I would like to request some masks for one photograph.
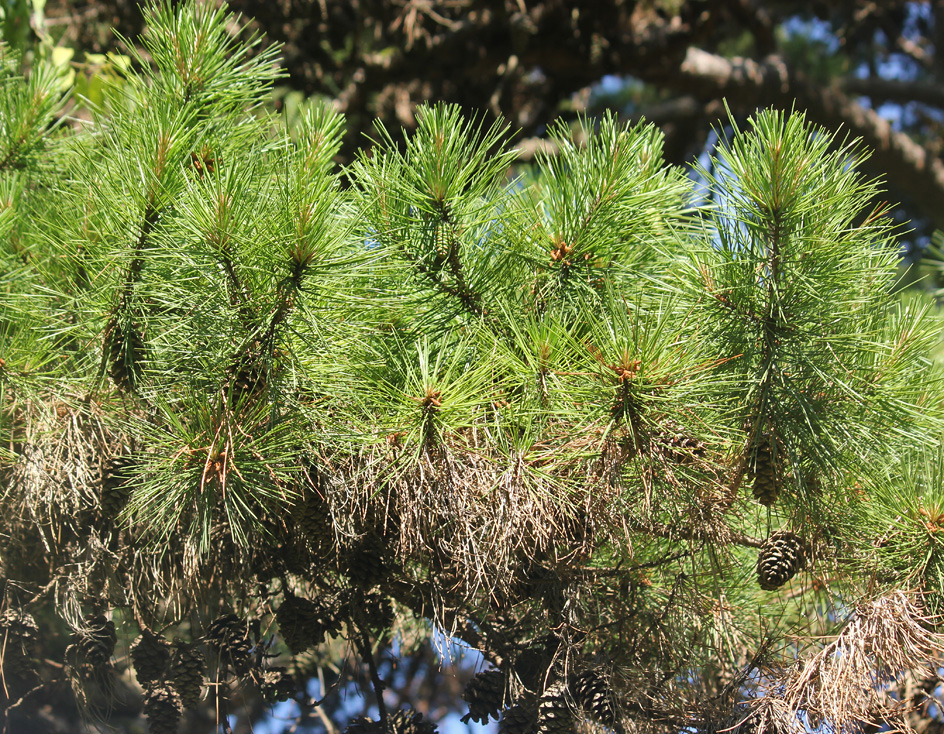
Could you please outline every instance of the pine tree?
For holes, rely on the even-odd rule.
[[[693,179],[662,162],[659,131],[606,118],[551,129],[552,145],[531,169],[518,168],[509,130],[477,123],[474,113],[439,104],[421,108],[417,132],[401,147],[381,125],[354,165],[340,171],[333,163],[344,121],[328,104],[312,102],[293,129],[263,104],[279,72],[273,57],[232,36],[233,17],[193,2],[150,6],[146,47],[88,125],[56,126],[62,98],[43,66],[20,79],[15,58],[4,56],[0,89],[0,224],[3,266],[0,312],[2,535],[4,717],[26,716],[46,690],[67,682],[92,715],[107,717],[116,694],[115,661],[131,660],[148,716],[170,731],[183,709],[206,705],[226,715],[230,693],[310,706],[305,680],[314,668],[336,669],[342,639],[376,699],[379,727],[432,726],[385,705],[379,665],[394,632],[428,638],[443,630],[483,653],[494,666],[466,695],[476,721],[502,714],[505,730],[634,725],[655,731],[796,728],[798,711],[841,728],[900,717],[877,682],[928,663],[941,648],[942,565],[941,400],[931,355],[940,327],[930,308],[899,297],[894,225],[873,202],[880,189],[855,171],[866,152],[808,124],[801,112],[760,111]]]

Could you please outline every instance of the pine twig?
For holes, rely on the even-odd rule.
[[[355,608],[355,614],[351,616],[355,630],[354,641],[359,654],[368,666],[370,677],[376,700],[380,722],[384,731],[388,731],[388,715],[383,696],[383,692],[386,686],[379,676],[375,660],[371,649],[370,638],[367,631],[362,625]]]

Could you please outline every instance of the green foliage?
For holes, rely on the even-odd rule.
[[[942,542],[940,523],[944,520],[944,489],[941,482],[941,470],[944,465],[944,449],[939,445],[917,447],[900,463],[894,483],[888,481],[875,492],[872,501],[862,505],[860,513],[849,519],[855,522],[864,522],[874,527],[886,529],[876,538],[878,575],[887,583],[901,574],[907,575],[915,585],[927,585],[932,592],[930,599],[933,611],[940,614],[944,546]]]
[[[757,117],[752,135],[738,135],[731,146],[722,148],[714,167],[718,175],[703,172],[718,197],[711,234],[693,259],[689,279],[699,337],[722,345],[725,352],[738,357],[727,364],[738,376],[742,391],[739,410],[750,435],[775,433],[779,450],[786,453],[804,493],[812,472],[869,472],[879,447],[888,445],[888,431],[901,431],[905,440],[922,444],[927,438],[908,432],[915,422],[914,409],[936,332],[912,328],[925,319],[926,307],[903,308],[895,293],[897,255],[888,221],[878,209],[854,225],[876,194],[875,186],[851,171],[862,154],[849,145],[830,152],[831,138],[806,126],[800,113],[788,116],[770,112]]]
[[[824,32],[817,22],[812,20],[797,24],[787,32],[781,26],[776,30],[784,56],[792,67],[805,74],[812,80],[824,84],[829,84],[835,79],[848,73],[849,69],[855,64],[855,60],[836,52],[836,46],[843,43]]]
[[[28,167],[30,163],[39,153],[64,99],[59,89],[57,70],[50,64],[42,64],[33,70],[25,82],[18,75],[18,57],[8,47],[0,45],[0,170],[22,169]]]
[[[860,602],[897,589],[926,593],[935,605],[943,592],[936,459],[913,449],[937,444],[942,429],[937,380],[928,370],[939,327],[921,303],[898,301],[894,231],[880,209],[867,213],[878,186],[855,172],[865,153],[808,124],[801,113],[760,112],[704,172],[710,204],[697,204],[685,173],[663,165],[659,131],[608,117],[550,131],[551,150],[515,179],[510,174],[516,155],[502,126],[484,127],[453,106],[422,107],[417,130],[401,148],[384,128],[346,171],[334,165],[345,121],[326,104],[307,105],[289,125],[259,109],[279,74],[268,53],[253,55],[227,31],[232,18],[206,4],[151,6],[146,48],[94,104],[94,126],[56,127],[57,77],[39,66],[23,81],[10,63],[0,90],[4,154],[0,168],[0,299],[3,508],[11,523],[0,545],[7,603],[15,608],[54,607],[71,621],[113,608],[145,629],[169,630],[217,656],[219,681],[230,673],[271,694],[283,675],[252,647],[288,659],[278,635],[255,633],[246,616],[267,624],[287,599],[317,597],[319,618],[303,621],[313,639],[339,629],[370,664],[370,643],[387,639],[394,598],[400,618],[427,617],[482,649],[510,676],[508,691],[526,709],[572,673],[605,663],[626,715],[715,725],[731,713],[763,651],[770,680],[800,686],[791,658],[817,652],[797,640],[836,632]],[[757,550],[778,530],[798,536],[786,591],[758,587]],[[43,559],[26,563],[15,549],[41,536]],[[53,599],[49,578],[67,578]],[[809,693],[804,710],[824,705]]]
[[[250,57],[250,53],[260,40],[257,36],[241,42],[231,36],[226,23],[233,18],[222,8],[215,8],[207,4],[174,7],[169,1],[149,5],[145,10],[145,18],[149,31],[142,39],[156,70],[151,79],[151,90],[158,98],[177,99],[181,105],[205,112],[212,107],[217,115],[231,112],[244,113],[259,103],[279,73],[273,61],[278,49],[272,48]],[[144,66],[148,61],[139,54],[135,54],[135,61]]]
[[[109,97],[122,94],[126,76],[132,60],[124,55],[114,53],[104,54],[92,54],[86,53],[84,62],[75,75],[73,96],[76,101],[87,105],[94,110],[111,104]]]
[[[2,22],[2,39],[5,44],[22,53],[30,44],[32,38],[31,17],[41,19],[44,11],[45,0],[12,0],[0,6],[0,22]]]

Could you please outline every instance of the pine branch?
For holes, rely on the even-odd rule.
[[[626,523],[631,530],[656,537],[661,537],[672,540],[697,541],[711,543],[719,542],[719,536],[706,531],[703,524],[695,524],[687,526],[677,525],[671,525],[652,520],[644,520],[631,516],[626,516]],[[739,545],[746,547],[759,548],[763,546],[765,540],[754,538],[734,531],[726,527],[723,537],[724,542]],[[649,568],[652,564],[643,564],[635,568]]]
[[[273,76],[234,50],[224,13],[185,2],[154,10],[148,44],[154,64],[128,70],[130,93],[102,109],[94,135],[79,129],[55,185],[24,188],[0,175],[1,225],[36,256],[16,266],[0,291],[5,366],[0,383],[6,517],[0,556],[10,588],[33,589],[55,574],[57,592],[32,600],[49,620],[115,601],[111,578],[128,588],[129,639],[151,624],[196,646],[191,624],[224,602],[240,618],[268,619],[276,608],[271,640],[256,639],[247,704],[285,696],[306,658],[355,653],[366,674],[321,687],[326,713],[349,685],[372,689],[384,729],[395,723],[378,625],[411,631],[426,646],[433,628],[455,636],[496,664],[488,706],[507,706],[525,678],[564,686],[573,674],[599,674],[596,714],[612,694],[633,701],[623,710],[667,734],[722,713],[735,689],[752,696],[770,681],[758,675],[724,687],[720,675],[756,663],[740,656],[769,632],[785,660],[800,640],[825,634],[860,584],[919,584],[931,600],[944,589],[944,502],[934,478],[902,490],[906,455],[944,425],[927,388],[927,358],[939,328],[920,310],[895,305],[893,228],[865,206],[877,187],[854,172],[864,156],[796,115],[762,112],[722,142],[704,178],[715,205],[700,206],[684,174],[665,165],[659,132],[606,117],[554,129],[554,151],[509,187],[507,134],[445,106],[420,108],[416,135],[386,134],[347,171],[352,186],[341,189],[332,165],[342,121],[323,107],[306,112],[295,134],[253,114]],[[100,355],[101,335],[62,319],[63,303],[76,315],[110,313],[105,352],[128,370],[148,346],[147,410],[81,369]],[[40,627],[14,595],[0,616],[7,654],[50,668],[33,652]],[[24,390],[30,346],[41,339],[72,350],[10,403],[6,386]],[[762,469],[777,471],[786,491],[774,498],[740,491],[749,468],[756,485]],[[81,251],[89,282],[81,289],[58,267],[63,242]],[[215,699],[221,718],[231,711],[224,680],[237,664],[223,660]],[[283,642],[294,651],[293,671],[267,664]],[[810,579],[792,581],[807,546],[817,555]],[[147,678],[142,655],[117,653]],[[749,572],[756,559],[776,569],[760,578]],[[348,643],[329,642],[347,621]],[[752,3],[732,0],[725,5],[750,14]],[[130,462],[119,482],[113,460]],[[34,295],[39,280],[56,298]]]
[[[240,279],[230,253],[225,248],[220,255],[220,260],[223,265],[229,285],[229,295],[230,305],[236,309],[242,319],[243,327],[246,331],[251,333],[255,327],[250,297]]]
[[[419,273],[426,277],[441,294],[457,298],[467,312],[475,316],[481,316],[485,313],[481,303],[481,296],[471,291],[465,283],[462,273],[462,267],[458,257],[458,244],[456,238],[451,237],[446,259],[450,268],[450,272],[455,280],[455,284],[448,283],[444,280],[440,269],[433,264],[427,264],[421,257],[411,253],[407,247],[401,244],[400,251],[404,258],[413,265]]]
[[[130,302],[134,288],[140,280],[145,261],[144,254],[149,245],[149,237],[161,213],[149,203],[145,209],[138,237],[134,244],[133,251],[133,256],[126,275],[118,306],[119,310],[123,310]]]

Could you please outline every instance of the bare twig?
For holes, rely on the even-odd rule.
[[[383,731],[390,731],[388,724],[388,715],[383,695],[385,684],[380,678],[371,647],[369,634],[358,617],[357,609],[354,609],[354,642],[360,656],[367,664],[379,714],[379,718]],[[358,607],[363,606],[358,603]]]

